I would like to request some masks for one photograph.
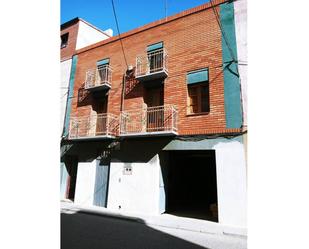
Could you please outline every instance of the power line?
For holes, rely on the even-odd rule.
[[[127,68],[128,68],[128,65],[126,57],[124,50],[124,49],[122,41],[120,34],[118,22],[116,13],[115,9],[114,2],[115,1],[111,0],[113,9],[113,12],[115,20],[118,33],[120,44],[121,42],[121,46],[124,58]]]
[[[235,57],[233,52],[231,48],[225,33],[220,20],[219,15],[211,0],[210,1],[211,6],[216,18],[216,20],[218,24],[222,34],[224,40],[228,48],[228,49],[234,63],[235,61],[236,65],[236,68],[237,74],[235,74],[239,79],[240,95],[241,95],[240,99],[241,103],[242,115],[242,127],[244,123],[244,113],[243,106],[242,89],[241,78],[239,72],[239,64]],[[228,67],[232,64],[230,63],[226,65],[227,69],[232,73],[234,72]],[[246,65],[246,63],[243,64]]]
[[[210,2],[211,6],[216,18],[216,20],[218,24],[222,34],[224,40],[227,46],[232,58],[235,63],[236,61],[236,60],[233,52],[228,41],[225,33],[221,23],[220,20],[218,13],[214,6],[212,2],[212,0],[210,0]],[[237,70],[238,72],[238,67]]]
[[[167,20],[167,0],[164,0],[165,16],[165,20]]]

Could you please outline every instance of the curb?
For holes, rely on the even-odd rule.
[[[209,221],[193,219],[193,218],[174,217],[154,216],[149,216],[137,214],[128,214],[118,213],[114,211],[108,210],[102,207],[88,207],[76,205],[66,202],[61,202],[61,211],[65,211],[65,213],[75,212],[114,218],[121,219],[133,222],[137,222],[141,224],[155,226],[159,226],[168,228],[184,230],[193,232],[197,232],[211,234],[217,234],[219,235],[239,237],[245,239],[247,238],[247,229],[243,228],[230,227]]]

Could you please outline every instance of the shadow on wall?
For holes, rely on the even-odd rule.
[[[147,163],[166,146],[169,142],[173,140],[173,137],[158,138],[156,139],[152,137],[150,140],[146,138],[135,139],[125,140],[121,141],[119,150],[112,151],[112,162],[137,163],[138,162]]]
[[[70,145],[70,148],[63,153],[62,157],[65,158],[61,160],[63,160],[67,157],[71,156],[75,156],[78,157],[78,162],[91,162],[97,158],[102,152],[102,151],[106,150],[109,145],[111,144],[112,140],[107,140],[105,141],[68,141],[68,144],[62,146],[66,146]]]
[[[154,229],[147,226],[144,221],[139,219],[138,222],[133,220],[125,220],[122,218],[92,214],[81,212],[71,214],[61,213],[61,249],[85,249],[89,248],[94,249],[100,249],[104,248],[111,249],[169,249],[173,248],[182,249],[208,249],[179,238]]]

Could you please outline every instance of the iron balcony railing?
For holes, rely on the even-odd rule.
[[[125,111],[121,112],[120,123],[120,135],[142,135],[151,134],[170,133],[177,134],[177,121],[178,113],[176,107],[172,105],[168,105],[152,107],[147,107],[146,104],[143,108],[139,109]]]
[[[104,137],[112,137],[117,135],[117,131],[119,124],[119,118],[115,115],[108,113],[103,114],[93,114],[88,116],[76,117],[71,118],[70,123],[69,135],[69,139],[87,138]]]
[[[90,89],[105,86],[108,88],[112,87],[111,86],[112,78],[112,70],[110,66],[108,65],[104,65],[94,69],[89,69],[86,73],[85,85],[85,89]]]
[[[163,48],[148,53],[144,55],[137,56],[136,61],[136,78],[154,74],[158,74],[163,72],[166,76],[168,71],[167,62],[167,54],[166,50]]]

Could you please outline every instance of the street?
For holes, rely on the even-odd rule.
[[[61,213],[61,248],[64,249],[175,249],[225,249],[246,249],[246,239],[234,236],[219,235],[195,232],[158,226],[149,226],[143,223],[142,219],[138,222],[125,219],[80,212],[74,213]]]

